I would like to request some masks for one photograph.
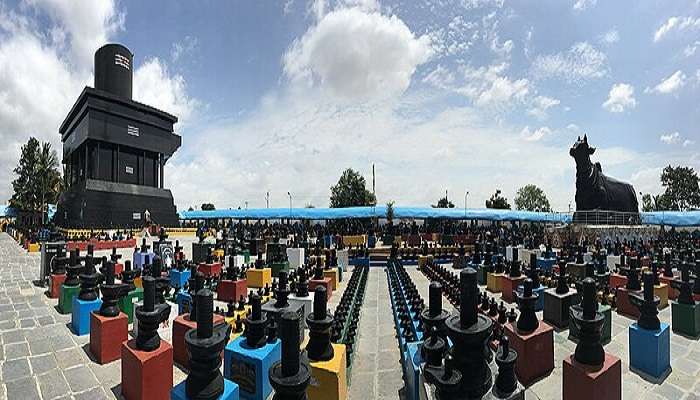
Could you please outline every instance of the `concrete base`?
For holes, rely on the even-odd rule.
[[[573,263],[568,263],[566,268],[568,276],[575,278],[576,280],[585,278],[585,273],[586,265],[585,263],[581,264]]]
[[[77,297],[73,298],[72,309],[71,328],[74,334],[80,336],[85,335],[90,333],[91,324],[90,321],[90,316],[93,311],[98,311],[102,304],[102,300],[98,298],[97,300],[87,301],[81,300]]]
[[[564,329],[569,327],[569,307],[576,304],[577,294],[576,289],[570,289],[568,293],[564,294],[557,294],[555,288],[545,290],[544,297],[543,320],[558,328]]]
[[[301,307],[303,307],[304,311],[304,316],[303,321],[305,321],[306,317],[313,312],[313,293],[309,293],[309,296],[305,297],[298,297],[295,295],[289,295],[288,300],[291,304],[295,304]]]
[[[90,351],[96,359],[98,363],[103,364],[118,360],[121,356],[121,344],[128,340],[128,317],[122,312],[116,317],[104,317],[96,313],[91,313],[90,318]]]
[[[249,348],[246,344],[244,337],[239,337],[228,343],[224,352],[224,377],[238,385],[240,392],[240,398],[244,399],[259,400],[266,400],[270,395],[272,388],[269,379],[269,370],[272,365],[281,359],[281,343],[279,339],[260,348],[256,349]]]
[[[308,400],[346,400],[348,391],[346,373],[346,354],[345,345],[333,343],[334,357],[329,361],[310,362],[312,379],[310,384],[307,388]]]
[[[677,302],[673,302],[671,306],[672,308],[672,328],[673,332],[689,336],[695,338],[700,337],[700,305],[696,303],[692,305],[688,304],[681,304]]]
[[[159,348],[151,352],[140,351],[136,347],[134,339],[122,343],[121,348],[121,388],[123,397],[128,400],[165,400],[170,399],[170,393],[173,386],[173,348],[168,342],[161,340]]]
[[[660,329],[652,331],[640,328],[636,322],[629,327],[629,343],[630,369],[634,371],[638,371],[651,377],[657,379],[664,377],[670,370],[670,330],[668,324],[662,323]]]
[[[302,248],[287,248],[286,251],[288,261],[290,269],[295,269],[303,265],[305,256],[305,250]]]
[[[598,367],[590,366],[576,362],[572,354],[563,360],[563,383],[562,398],[565,400],[589,400],[593,399],[618,400],[622,400],[621,363],[620,359],[605,352],[605,358],[602,366]]]
[[[528,385],[537,379],[546,375],[554,369],[554,349],[553,328],[546,323],[540,320],[539,326],[532,333],[520,333],[517,329],[515,322],[504,324],[504,333],[508,336],[511,346],[518,354],[518,358],[516,364],[516,374],[520,382],[524,385]]]

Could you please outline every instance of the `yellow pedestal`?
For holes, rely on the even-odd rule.
[[[419,268],[421,268],[425,266],[428,262],[433,260],[433,256],[432,255],[422,256],[424,255],[419,255],[418,258],[418,264]]]
[[[143,288],[142,277],[139,276],[139,277],[134,278],[134,283],[135,287],[139,288]]]
[[[272,283],[272,273],[271,268],[264,268],[262,269],[250,269],[246,271],[247,285],[250,288],[264,288],[266,284],[271,285]]]
[[[309,256],[309,265],[313,267],[315,267],[317,264],[316,259],[319,258],[321,259],[321,265],[324,266],[325,264],[325,259],[326,259],[325,255],[321,255],[319,256]]]
[[[659,285],[655,285],[654,288],[654,295],[659,297],[660,301],[658,308],[662,309],[668,306],[668,285],[664,283],[660,283]]]
[[[39,252],[40,250],[40,245],[37,243],[30,243],[28,248],[28,252]]]
[[[504,275],[504,274],[491,273],[487,273],[487,290],[493,293],[498,293],[502,291],[501,282]]]
[[[328,361],[314,362],[310,362],[311,368],[312,380],[307,389],[307,393],[309,400],[343,400],[347,399],[346,360],[346,354],[345,345],[333,343],[334,353],[334,358]]]
[[[324,269],[323,274],[324,278],[330,278],[331,280],[331,284],[333,291],[337,290],[339,278],[338,270],[337,268],[333,268],[329,270]]]
[[[220,259],[220,260],[223,259],[224,255],[224,250],[222,249],[218,249],[214,250],[213,253],[212,253],[214,257]]]
[[[347,235],[343,236],[343,244],[346,246],[358,247],[358,246],[367,244],[366,243],[366,236],[364,235]]]

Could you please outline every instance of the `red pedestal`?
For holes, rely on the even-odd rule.
[[[206,277],[213,276],[218,276],[221,274],[222,270],[222,264],[220,263],[214,263],[210,264],[204,263],[200,263],[198,267],[198,271],[203,273]]]
[[[240,296],[244,296],[244,299],[247,295],[247,280],[243,279],[240,279],[235,281],[227,280],[221,280],[217,287],[217,300],[224,302],[235,302],[239,300]]]
[[[518,353],[518,358],[516,364],[516,374],[520,382],[526,386],[533,382],[536,379],[545,376],[554,369],[554,353],[553,328],[541,320],[537,329],[531,333],[525,334],[517,331],[516,323],[508,323],[504,325],[504,330],[509,339],[511,347]]]
[[[618,287],[616,294],[616,298],[617,312],[624,315],[635,318],[635,319],[639,317],[640,313],[639,309],[632,304],[629,299],[629,291],[624,287]]]
[[[584,365],[575,361],[573,355],[571,355],[563,360],[563,389],[562,391],[564,400],[586,400],[593,399],[618,400],[622,399],[621,370],[621,360],[607,353],[605,353],[605,358],[602,367],[596,367]]]
[[[609,278],[609,284],[610,288],[616,288],[621,286],[625,286],[627,283],[627,277],[616,273],[612,273]]]
[[[329,300],[331,299],[332,291],[332,285],[331,278],[324,278],[320,280],[314,280],[316,279],[309,280],[308,286],[309,288],[309,292],[313,292],[314,291],[316,286],[322,285],[326,287],[327,293],[327,299]]]
[[[659,281],[666,284],[668,289],[668,299],[673,300],[677,299],[679,292],[677,289],[671,287],[671,282],[676,278],[674,277],[667,277],[662,275],[659,277]]]
[[[189,354],[188,354],[184,338],[187,331],[196,328],[197,325],[196,321],[189,320],[189,314],[184,314],[179,316],[173,321],[172,328],[172,337],[171,339],[173,351],[173,360],[185,369],[189,369]],[[224,317],[214,313],[213,322],[215,325],[221,322],[224,322]]]
[[[136,348],[135,339],[123,342],[121,349],[121,356],[122,360],[121,371],[122,379],[121,386],[122,394],[126,400],[139,399],[156,400],[160,399],[165,400],[170,399],[170,392],[173,386],[173,348],[168,342],[161,340],[159,348],[151,352],[144,352]]]
[[[105,317],[93,312],[90,316],[90,350],[99,364],[105,364],[121,358],[121,344],[128,340],[128,318],[126,314],[122,312],[116,317]]]
[[[124,268],[122,263],[116,263],[115,266],[115,275],[120,275],[123,271]]]
[[[515,297],[513,293],[517,288],[526,278],[523,274],[517,278],[513,278],[505,274],[501,281],[502,287],[502,299],[507,302],[511,303],[515,301]]]
[[[60,294],[60,287],[64,282],[66,278],[67,274],[51,274],[49,278],[49,298],[58,298]]]

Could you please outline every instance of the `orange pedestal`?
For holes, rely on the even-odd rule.
[[[517,331],[516,323],[509,323],[504,325],[505,333],[508,337],[512,347],[518,354],[518,358],[516,364],[516,374],[519,380],[523,385],[527,386],[535,380],[546,375],[554,369],[554,351],[553,328],[541,320],[537,329],[531,333],[523,334]]]
[[[668,299],[670,300],[674,300],[678,298],[679,292],[677,289],[671,287],[671,282],[676,278],[674,277],[666,277],[662,275],[658,278],[660,282],[666,284],[668,289]]]
[[[198,271],[201,272],[207,277],[219,276],[221,274],[222,270],[222,264],[220,263],[214,263],[210,264],[204,263],[200,263],[198,267]]]
[[[161,340],[159,348],[151,352],[145,352],[137,349],[134,339],[122,343],[121,352],[122,363],[121,367],[122,383],[122,394],[126,400],[146,399],[151,400],[165,400],[170,399],[170,392],[173,386],[173,348],[168,342]]]
[[[526,278],[523,274],[517,278],[513,278],[505,274],[501,281],[502,289],[502,299],[510,304],[516,300],[513,293],[517,288]]]
[[[617,312],[624,315],[635,318],[635,319],[639,317],[640,313],[639,309],[632,304],[629,299],[629,291],[624,287],[618,287],[616,294],[616,298]]]
[[[327,299],[330,301],[332,294],[333,289],[332,287],[332,283],[330,278],[324,278],[320,280],[314,280],[316,279],[309,280],[308,287],[309,292],[313,292],[315,289],[315,287],[320,285],[325,286],[327,293]]]
[[[627,277],[616,273],[612,273],[609,278],[609,284],[610,288],[616,288],[627,285]]]
[[[173,351],[173,360],[185,369],[189,369],[189,354],[188,354],[184,338],[187,331],[196,328],[197,324],[196,321],[189,320],[189,314],[184,314],[179,316],[173,321],[172,328],[172,337],[171,339]],[[221,322],[224,322],[224,317],[214,313],[213,322],[215,325]]]
[[[563,360],[563,389],[562,391],[564,400],[584,400],[595,399],[618,400],[622,399],[621,370],[621,360],[607,353],[605,353],[605,358],[602,367],[596,367],[584,365],[575,361],[573,355],[571,355]]]
[[[128,340],[128,318],[126,314],[122,312],[116,317],[105,317],[93,312],[90,316],[90,351],[94,356],[99,364],[105,364],[121,358],[121,344]]]
[[[66,274],[51,274],[49,277],[49,298],[58,298],[60,294],[60,290],[61,286],[64,282],[67,276]]]

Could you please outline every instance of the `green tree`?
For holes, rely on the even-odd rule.
[[[663,209],[668,210],[686,211],[700,208],[700,187],[699,183],[700,179],[692,167],[684,167],[680,166],[674,167],[670,165],[663,169],[660,179],[662,186],[666,187],[663,194],[659,199],[657,205]],[[644,205],[644,199],[642,201]]]
[[[376,204],[376,199],[373,193],[367,190],[365,178],[351,168],[349,168],[344,171],[339,179],[337,184],[331,187],[330,204],[330,208],[339,208],[359,206],[371,206]]]
[[[14,192],[10,202],[11,206],[20,210],[46,213],[48,204],[56,202],[62,189],[62,181],[57,154],[48,142],[42,143],[32,136],[26,144],[22,146],[20,159],[18,165],[13,172],[18,176],[12,183]]]
[[[490,199],[486,200],[485,204],[486,208],[499,209],[512,209],[506,198],[501,196],[501,190],[497,189],[494,195],[492,195]]]
[[[204,211],[208,211],[215,210],[215,208],[214,204],[210,203],[203,203],[201,206],[201,210]],[[239,208],[240,210],[240,207]]]
[[[535,185],[529,184],[518,189],[516,196],[514,200],[515,208],[518,210],[545,212],[550,212],[551,208],[550,204],[543,190]]]
[[[431,205],[432,208],[453,208],[455,207],[453,203],[445,196],[445,197],[440,198],[436,205]]]

